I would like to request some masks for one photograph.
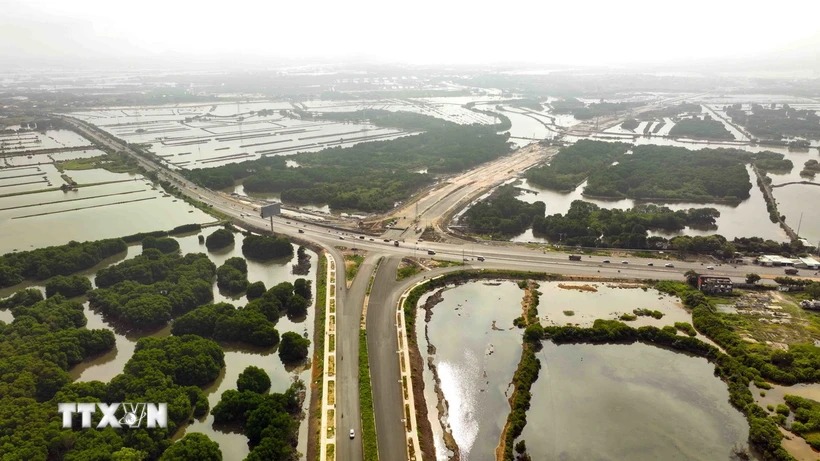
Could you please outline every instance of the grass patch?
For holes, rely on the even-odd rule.
[[[359,383],[360,405],[362,421],[362,429],[363,453],[365,461],[375,461],[379,460],[372,390],[370,375],[366,331],[360,329],[359,342]]]
[[[436,267],[447,267],[464,266],[464,263],[455,261],[444,260],[432,259],[433,262]]]
[[[326,457],[326,461],[334,461],[335,459],[335,444],[328,444],[327,447]]]
[[[697,335],[695,328],[690,324],[686,322],[675,322],[674,326],[678,330],[683,332],[687,334],[688,336],[693,337]]]
[[[625,313],[620,315],[619,319],[623,321],[634,321],[637,319],[637,315],[633,314]]]
[[[421,267],[412,260],[407,258],[403,258],[397,270],[396,280],[399,281],[409,278],[423,271]]]
[[[324,366],[324,337],[326,318],[325,308],[327,296],[327,261],[323,254],[319,253],[318,258],[319,259],[315,284],[316,288],[316,298],[314,311],[316,316],[316,324],[314,331],[314,339],[313,362],[315,366],[312,377],[314,390],[319,397],[319,405],[311,415],[311,418],[315,418],[316,435],[314,443],[316,458],[320,458],[321,430],[321,424],[318,422],[321,418]]]
[[[61,172],[68,170],[85,170],[101,168],[114,173],[130,173],[135,174],[141,171],[139,165],[135,159],[129,155],[115,153],[96,157],[75,159],[57,162],[55,162],[55,167]]]
[[[349,282],[353,280],[357,274],[361,265],[364,260],[364,256],[357,254],[351,255],[345,255],[345,265],[346,281]]]

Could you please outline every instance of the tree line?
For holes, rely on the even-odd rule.
[[[624,143],[614,143],[586,140],[580,140],[574,144],[561,149],[547,164],[528,170],[525,174],[525,178],[533,185],[557,191],[568,192],[574,189],[595,171],[604,169],[630,149],[631,145]]]

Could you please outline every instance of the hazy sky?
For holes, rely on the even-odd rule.
[[[406,1],[376,0],[317,1],[305,0],[228,1],[148,0],[131,1],[105,0],[0,0],[0,58],[5,64],[66,63],[78,58],[85,61],[115,57],[172,60],[260,62],[259,57],[352,59],[360,58],[419,64],[527,62],[562,65],[611,65],[637,63],[677,63],[693,60],[718,60],[788,54],[807,60],[807,65],[820,67],[820,2],[805,0],[760,1],[692,0],[672,2],[656,1],[578,1],[520,0],[485,1],[416,0]],[[265,64],[275,64],[275,59],[264,59]]]

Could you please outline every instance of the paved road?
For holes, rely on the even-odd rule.
[[[351,286],[347,291],[343,309],[337,309],[337,407],[336,421],[337,425],[337,446],[336,451],[338,460],[362,460],[361,416],[359,404],[358,367],[359,341],[359,333],[365,296],[370,277],[375,267],[377,256],[369,255],[361,265],[358,273]],[[337,268],[337,281],[345,281],[344,264]],[[350,428],[354,430],[355,438],[349,439]]]
[[[406,460],[406,440],[404,428],[400,379],[399,362],[397,352],[398,347],[396,331],[396,303],[401,292],[396,289],[400,286],[396,281],[397,268],[401,258],[396,255],[383,259],[375,278],[369,301],[367,315],[368,348],[371,376],[374,393],[374,406],[378,439],[379,459],[384,460]]]
[[[573,275],[624,278],[681,280],[684,272],[689,269],[741,279],[750,271],[768,277],[783,275],[782,269],[756,266],[717,266],[711,271],[699,263],[674,261],[675,268],[663,267],[668,261],[661,256],[654,259],[626,258],[627,264],[620,263],[622,258],[586,257],[580,262],[569,261],[566,253],[547,252],[518,245],[455,244],[420,242],[409,240],[396,247],[390,242],[368,236],[357,235],[324,227],[319,224],[298,222],[285,217],[274,217],[273,224],[276,232],[317,243],[332,253],[337,265],[337,280],[344,280],[344,263],[334,246],[356,247],[371,252],[391,256],[377,275],[378,279],[373,288],[367,321],[369,334],[368,344],[375,402],[380,455],[381,460],[405,459],[403,428],[400,424],[401,406],[395,331],[393,314],[399,293],[422,275],[397,284],[391,280],[399,257],[425,254],[428,249],[435,250],[436,258],[458,261],[466,258],[473,267],[525,270]],[[371,257],[364,264],[351,290],[345,290],[343,283],[337,283],[337,346],[342,358],[337,365],[337,426],[338,460],[356,461],[361,459],[361,427],[358,403],[358,331],[364,294],[376,259]],[[224,194],[199,187],[185,180],[182,176],[140,156],[108,135],[71,119],[65,119],[86,136],[115,150],[131,153],[147,171],[159,170],[160,177],[177,185],[183,194],[210,205],[233,218],[235,222],[265,228],[269,220],[260,218],[254,204],[243,202]],[[452,200],[433,200],[446,210]],[[352,426],[357,433],[353,442],[346,436]],[[487,259],[483,263],[475,259],[478,254]]]

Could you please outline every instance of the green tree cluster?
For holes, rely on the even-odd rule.
[[[294,203],[328,203],[332,209],[353,209],[365,211],[384,211],[392,208],[396,202],[404,200],[419,188],[432,182],[431,175],[414,172],[425,169],[430,173],[449,173],[461,171],[509,153],[508,134],[497,134],[495,126],[481,125],[460,125],[421,115],[367,110],[367,118],[377,125],[394,127],[423,133],[387,141],[368,142],[345,148],[337,147],[325,149],[319,152],[298,154],[297,159],[301,168],[288,168],[283,157],[274,155],[266,156],[256,160],[212,168],[194,170],[187,173],[194,181],[212,188],[226,188],[242,180],[246,191],[261,193],[279,193],[283,201]],[[324,114],[336,120],[356,120],[365,115],[361,113]]]
[[[44,280],[57,275],[69,275],[92,267],[104,259],[126,251],[128,245],[121,239],[109,239],[82,243],[72,241],[65,245],[12,253],[0,256],[0,288],[16,285],[26,279],[35,280]]]
[[[545,204],[541,202],[536,202],[532,204],[528,204],[517,199],[517,189],[511,185],[505,185],[500,187],[487,198],[470,207],[464,215],[464,221],[471,232],[490,235],[496,238],[508,238],[521,233],[532,226],[533,220],[537,217],[543,217],[545,213]]]
[[[286,237],[280,236],[254,235],[245,235],[242,246],[242,254],[249,259],[263,261],[279,258],[292,258],[294,253],[292,244]]]
[[[160,457],[160,461],[173,461],[186,460],[209,461],[222,461],[222,453],[220,449],[219,444],[213,441],[206,435],[198,433],[190,433],[170,446]],[[133,458],[133,461],[142,461],[142,458]]]
[[[216,271],[215,266],[205,254],[189,254],[182,256],[175,253],[166,255],[155,249],[147,249],[143,254],[110,267],[98,271],[95,281],[99,288],[88,293],[91,308],[100,310],[103,314],[134,328],[144,329],[162,326],[172,317],[181,315],[213,299],[211,284]]]
[[[205,243],[206,247],[209,251],[215,251],[232,245],[235,241],[233,233],[229,230],[225,229],[218,229],[206,237]]]
[[[674,138],[681,137],[686,138],[716,140],[734,140],[735,136],[727,129],[721,121],[711,119],[708,115],[701,118],[696,116],[678,121],[674,125],[669,132],[669,136]]]
[[[785,400],[788,407],[784,412],[788,416],[789,408],[794,411],[794,421],[791,425],[790,430],[804,437],[809,444],[816,450],[820,450],[820,402],[805,398],[793,395],[786,395]]]
[[[242,342],[257,346],[266,347],[276,345],[279,341],[279,332],[274,328],[278,316],[271,320],[254,305],[250,304],[244,308],[237,309],[233,305],[225,303],[219,303],[198,307],[174,320],[171,331],[175,335],[193,334],[219,341]]]
[[[282,335],[282,340],[278,352],[283,363],[290,364],[295,364],[302,363],[307,357],[309,352],[310,340],[294,332],[287,332]]]
[[[679,104],[665,107],[660,109],[642,112],[638,117],[642,120],[653,120],[667,118],[675,118],[682,114],[700,114],[702,110],[701,106],[698,104],[684,102]]]
[[[814,110],[801,110],[793,108],[785,103],[779,110],[775,107],[767,108],[758,104],[752,104],[750,113],[743,109],[739,103],[725,108],[726,112],[731,118],[733,122],[743,126],[751,133],[757,137],[777,140],[796,137],[808,139],[820,139],[820,118]]]
[[[237,389],[239,392],[248,391],[264,394],[270,390],[271,385],[271,381],[267,374],[263,369],[253,366],[248,366],[240,374],[237,380]]]
[[[563,215],[557,214],[544,217],[536,217],[533,222],[533,234],[545,236],[553,241],[570,245],[618,247],[623,248],[651,248],[666,244],[667,240],[660,237],[648,238],[648,230],[678,231],[687,226],[703,228],[715,227],[715,220],[720,214],[715,208],[704,208],[673,211],[668,208],[651,204],[639,205],[629,210],[603,209],[592,203],[577,200],[572,202],[567,213]]]
[[[298,441],[298,419],[301,411],[299,395],[304,392],[304,384],[298,381],[283,393],[262,394],[248,390],[241,391],[229,390],[223,393],[220,400],[212,410],[215,424],[236,424],[242,427],[251,447],[251,451],[245,459],[249,461],[265,461],[269,460],[286,461],[295,461],[300,458],[296,448]]]
[[[733,149],[703,149],[694,152],[681,147],[645,145],[634,147],[632,155],[622,157],[617,165],[599,169],[590,175],[584,194],[599,197],[666,200],[681,200],[699,202],[708,202],[717,200],[738,202],[749,197],[752,186],[744,164],[752,162],[758,157],[768,159],[781,154],[753,154]]]
[[[87,277],[78,275],[72,275],[68,276],[56,276],[48,280],[45,285],[46,296],[51,297],[58,294],[68,298],[80,296],[92,289],[92,285],[90,281]]]
[[[168,237],[157,237],[149,236],[142,240],[142,245],[143,251],[146,249],[153,248],[167,254],[171,253],[175,253],[179,251],[180,247],[179,243],[176,239]]]
[[[604,169],[616,160],[621,158],[631,146],[625,143],[615,143],[587,140],[581,140],[572,145],[563,148],[550,160],[549,164],[530,169],[525,174],[526,179],[533,185],[549,189],[568,192],[574,189],[595,171]]]
[[[232,257],[225,261],[223,265],[218,268],[216,272],[217,280],[217,286],[222,290],[229,293],[239,293],[244,292],[248,285],[247,270],[247,263],[244,258],[236,257]]]

